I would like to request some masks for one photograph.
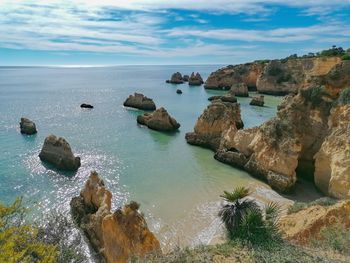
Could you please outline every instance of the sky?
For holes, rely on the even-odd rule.
[[[296,53],[300,55],[329,48],[333,45],[350,48],[350,0],[270,0],[266,1],[254,0],[116,0],[0,0],[0,66],[78,65],[139,65],[158,64],[162,65],[181,64],[236,64],[261,59],[281,58]]]

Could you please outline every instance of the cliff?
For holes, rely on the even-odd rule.
[[[260,93],[279,95],[283,95],[291,93],[297,93],[299,87],[305,86],[310,79],[327,74],[333,67],[341,62],[341,58],[337,57],[316,57],[312,58],[298,58],[277,60],[273,60],[268,62],[260,61],[232,66],[228,66],[211,73],[206,82],[205,83],[205,88],[210,89],[229,89],[234,85],[243,83],[247,85],[250,90],[256,90]]]
[[[277,116],[258,127],[250,129],[233,131],[228,128],[221,132],[221,138],[215,155],[216,159],[234,166],[244,169],[253,175],[266,181],[274,188],[283,192],[292,190],[299,176],[313,178],[317,187],[327,194],[340,198],[350,198],[350,180],[348,170],[349,155],[348,151],[349,139],[348,133],[350,93],[346,88],[350,86],[350,61],[343,61],[332,68],[326,75],[312,76],[299,87],[297,94],[287,96],[278,108]],[[201,132],[203,137],[211,131],[203,129]],[[210,122],[215,123],[215,119]]]

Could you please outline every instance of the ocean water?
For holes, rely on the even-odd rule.
[[[139,202],[150,227],[160,239],[164,247],[174,245],[208,243],[214,237],[219,225],[217,217],[217,209],[222,191],[229,190],[241,185],[247,185],[259,190],[261,196],[279,197],[265,185],[244,172],[215,161],[211,151],[187,144],[184,138],[186,132],[192,131],[197,119],[209,103],[207,97],[223,93],[219,91],[208,91],[201,87],[190,87],[186,84],[174,85],[165,83],[172,73],[178,71],[189,74],[193,71],[199,71],[204,79],[220,66],[132,66],[84,68],[0,67],[0,202],[11,203],[17,196],[23,196],[26,205],[31,208],[33,219],[39,219],[45,214],[56,211],[69,214],[69,202],[72,197],[78,195],[91,170],[97,170],[113,194],[113,207],[115,208],[133,199]],[[168,111],[181,125],[179,132],[172,134],[156,132],[136,124],[136,118],[142,111],[123,108],[123,101],[133,92],[140,92],[153,99],[158,107],[164,106]],[[38,155],[45,137],[51,133],[66,138],[76,155],[81,157],[82,165],[76,174],[57,171],[39,161]],[[249,98],[238,98],[245,127],[252,127],[261,124],[276,114],[276,107],[281,101],[281,97],[265,96],[266,106],[262,108],[249,106]],[[31,136],[21,135],[19,131],[19,121],[22,116],[30,118],[37,124],[38,134]],[[80,103],[91,103],[96,108],[89,110],[80,108]],[[177,88],[182,88],[183,95],[176,94]]]

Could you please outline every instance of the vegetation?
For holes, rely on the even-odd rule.
[[[302,202],[296,202],[291,206],[288,209],[288,214],[296,213],[297,212],[304,209],[308,208],[308,207],[317,205],[324,206],[331,206],[335,204],[336,204],[337,200],[332,198],[326,197],[322,198],[320,198],[314,201],[308,203]]]
[[[229,239],[234,240],[236,239],[253,244],[264,243],[269,240],[280,239],[277,223],[279,208],[276,204],[272,203],[267,205],[263,211],[255,201],[250,199],[246,198],[249,194],[249,190],[244,187],[240,187],[231,192],[226,192],[221,196],[226,203],[220,209],[219,215],[227,230]]]
[[[339,96],[337,102],[338,105],[343,105],[350,104],[350,87],[347,88],[343,90],[342,91]]]
[[[54,262],[82,262],[86,259],[81,251],[80,239],[70,233],[71,229],[66,217],[58,216],[49,220],[48,224],[42,227],[34,224],[29,224],[24,222],[27,211],[22,204],[22,199],[18,198],[13,204],[8,206],[0,204],[0,262],[43,262],[47,263]]]

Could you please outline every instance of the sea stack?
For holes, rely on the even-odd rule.
[[[264,96],[262,95],[258,96],[253,97],[250,103],[250,105],[263,107],[264,105]]]
[[[102,261],[108,263],[124,263],[129,262],[131,258],[135,258],[140,259],[144,256],[151,253],[161,253],[159,242],[153,233],[149,230],[146,222],[143,216],[139,211],[140,205],[133,201],[119,208],[112,213],[111,208],[112,194],[106,187],[104,182],[95,171],[92,171],[79,196],[73,198],[70,203],[72,215],[76,224],[81,228],[86,235],[90,243],[95,250]]]
[[[34,122],[26,118],[22,117],[20,123],[20,130],[22,134],[32,135],[37,133],[36,126]]]
[[[235,96],[240,97],[249,97],[248,88],[247,84],[243,83],[236,83],[231,86],[230,92],[232,92]]]
[[[64,138],[53,135],[49,135],[45,140],[39,156],[42,161],[45,161],[53,165],[57,168],[63,170],[75,171],[81,166],[80,157],[75,157],[68,142]]]
[[[184,83],[184,81],[181,73],[179,72],[174,73],[171,77],[171,79],[166,81],[168,83],[176,84],[180,84]]]
[[[137,122],[142,125],[146,125],[148,128],[159,131],[173,131],[177,130],[180,126],[180,125],[174,118],[170,116],[166,110],[162,107],[151,113],[146,113],[137,117]]]
[[[188,84],[191,86],[199,86],[203,84],[204,82],[201,76],[198,72],[195,75],[193,71],[190,77],[189,76]]]
[[[148,110],[152,111],[156,109],[156,106],[152,99],[147,97],[142,94],[138,93],[134,93],[134,95],[130,95],[125,101],[123,104],[124,106],[129,107],[136,108],[142,110]]]

